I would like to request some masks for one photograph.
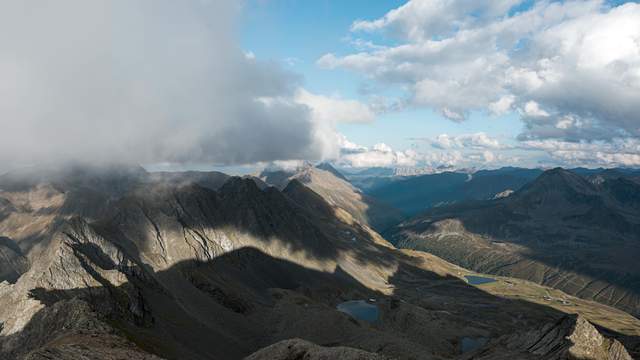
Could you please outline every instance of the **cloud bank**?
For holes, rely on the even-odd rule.
[[[322,131],[331,132],[331,127],[320,128],[310,106],[296,101],[301,79],[272,63],[262,62],[244,53],[236,44],[234,19],[240,7],[233,1],[108,0],[24,1],[0,1],[0,168],[18,164],[58,161],[125,161],[142,163],[165,162],[202,162],[229,164],[292,159],[321,159],[335,144],[323,140]]]

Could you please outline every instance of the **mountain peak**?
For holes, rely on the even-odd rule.
[[[590,195],[596,193],[591,183],[581,176],[565,169],[557,167],[544,172],[532,182],[521,189],[518,193],[519,196],[543,193],[558,193],[577,194]]]
[[[253,179],[244,177],[232,176],[224,183],[220,189],[220,193],[229,194],[253,194],[261,192],[261,190]]]
[[[561,178],[563,179],[575,177],[579,177],[580,176],[572,172],[561,167],[557,167],[555,168],[549,169],[543,172],[540,176],[540,178]]]
[[[330,163],[326,162],[323,162],[315,166],[318,169],[330,172],[336,176],[337,177],[343,180],[348,181],[348,180],[343,174],[333,167]]]

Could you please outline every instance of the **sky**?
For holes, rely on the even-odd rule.
[[[539,1],[527,0],[390,0],[386,1],[292,0],[191,0],[176,2],[169,0],[67,0],[12,0],[0,2],[0,170],[26,164],[77,162],[133,162],[158,170],[227,168],[236,173],[266,165],[295,166],[302,161],[330,161],[341,167],[489,168],[505,166],[640,167],[640,5],[635,2],[594,0]]]
[[[624,1],[572,1],[556,2],[534,1],[447,1],[443,0],[407,1],[256,1],[247,2],[242,18],[242,46],[258,57],[281,62],[304,76],[304,87],[309,91],[335,98],[356,100],[372,108],[375,114],[370,121],[343,121],[336,124],[337,131],[358,147],[357,153],[341,158],[343,164],[358,166],[412,166],[497,167],[507,165],[536,166],[638,166],[638,124],[640,33],[637,4]],[[601,83],[613,90],[613,94],[601,94],[596,90]],[[584,83],[595,85],[592,89],[577,89]]]

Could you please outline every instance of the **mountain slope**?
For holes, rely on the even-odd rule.
[[[337,170],[327,163],[322,163],[319,167],[307,166],[295,172],[276,171],[270,172],[263,172],[259,177],[266,182],[281,189],[285,188],[289,182],[294,179],[308,187],[332,205],[341,208],[350,214],[354,219],[375,229],[381,231],[401,221],[404,217],[400,211],[370,196],[364,194],[345,179]]]
[[[261,190],[252,179],[230,178],[217,192],[194,183],[133,182],[117,196],[107,191],[94,199],[97,217],[70,213],[72,209],[84,210],[77,197],[67,197],[74,188],[60,188],[56,193],[44,182],[25,190],[0,194],[13,200],[15,209],[0,224],[1,233],[17,244],[28,263],[15,283],[0,282],[0,357],[4,359],[37,359],[53,357],[108,359],[114,358],[153,359],[238,359],[279,341],[298,337],[322,346],[344,346],[399,359],[421,358],[430,359],[455,358],[460,355],[462,338],[483,336],[494,339],[524,329],[533,329],[562,318],[563,313],[555,308],[492,292],[504,287],[525,295],[534,288],[529,284],[500,279],[485,291],[469,285],[460,278],[471,273],[427,254],[393,249],[384,239],[343,210],[330,205],[304,185],[294,182],[283,192],[272,187]],[[640,322],[623,313],[576,299],[576,309],[620,334],[615,334],[635,348],[622,333],[632,337],[640,335]],[[336,305],[349,300],[363,300],[378,307],[379,319],[374,325],[336,310]]]
[[[567,316],[554,323],[545,324],[542,328],[502,337],[483,349],[478,350],[468,356],[464,356],[465,359],[533,359],[537,358],[552,359],[588,359],[633,360],[625,348],[616,340],[611,341],[602,336],[593,325],[580,316]]]
[[[470,174],[455,172],[447,172],[417,176],[391,182],[387,184],[369,189],[367,193],[411,215],[415,215],[435,206],[469,200],[482,200],[491,199],[497,194],[509,190],[516,190],[536,177],[543,171],[535,169],[503,168],[496,170],[483,170]]]
[[[478,271],[522,278],[560,289],[568,293],[612,305],[635,314],[640,314],[640,267],[635,259],[640,252],[640,215],[634,199],[640,195],[640,186],[624,179],[609,179],[598,184],[566,170],[554,169],[546,172],[532,182],[508,197],[489,201],[469,202],[435,209],[395,227],[389,234],[392,241],[400,247],[427,251],[460,265]]]

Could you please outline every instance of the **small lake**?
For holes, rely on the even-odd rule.
[[[465,277],[468,283],[472,285],[479,285],[496,282],[496,280],[492,278],[479,276],[467,275]]]
[[[344,313],[348,314],[354,318],[359,320],[366,321],[371,323],[375,322],[379,319],[380,313],[377,305],[371,304],[364,300],[354,300],[341,303],[337,305],[337,310]]]
[[[482,337],[473,338],[467,337],[462,337],[460,343],[460,349],[461,353],[465,353],[471,351],[476,350],[484,346],[488,342],[488,338]]]

